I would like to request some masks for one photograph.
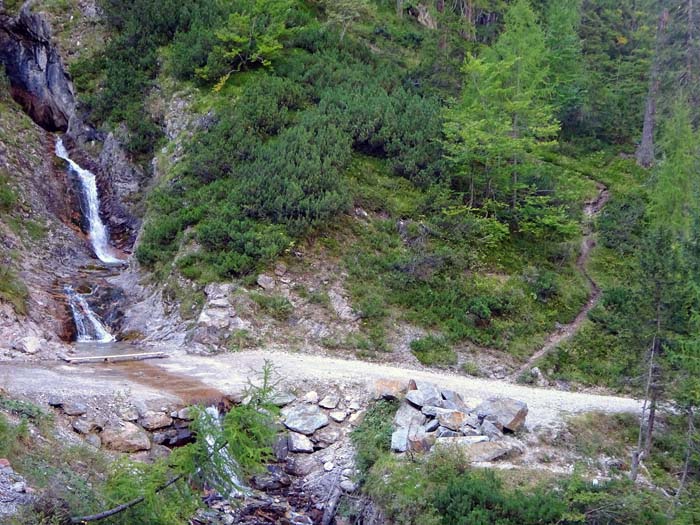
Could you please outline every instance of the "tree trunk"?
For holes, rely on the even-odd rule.
[[[687,70],[688,82],[692,94],[694,88],[695,76],[695,62],[696,58],[695,53],[695,0],[688,0],[688,14],[687,12],[688,20],[688,33],[687,56]],[[693,97],[696,98],[696,97],[693,93]]]
[[[650,75],[650,82],[646,105],[641,142],[637,150],[636,155],[637,162],[640,166],[649,167],[653,165],[654,159],[654,140],[656,121],[657,98],[658,98],[661,81],[662,57],[662,52],[665,46],[666,34],[666,28],[668,24],[669,13],[667,9],[664,9],[661,14],[658,25],[656,39],[656,48]]]
[[[691,406],[687,411],[687,426],[685,458],[681,478],[679,482],[679,486],[674,497],[673,507],[677,506],[680,502],[680,498],[685,487],[688,475],[693,446],[693,439],[695,431],[693,417],[694,419],[694,414]]]
[[[657,337],[655,335],[651,347],[651,351],[648,370],[644,401],[640,416],[637,447],[632,456],[630,475],[630,479],[635,482],[638,476],[640,464],[644,456],[644,452],[646,449],[644,440],[646,435],[645,431],[645,426],[647,410],[647,406],[649,401],[653,378],[653,374],[656,344]]]

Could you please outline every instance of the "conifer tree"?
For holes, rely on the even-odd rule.
[[[460,171],[469,173],[470,203],[474,203],[477,193],[487,199],[509,191],[511,208],[517,206],[522,187],[519,180],[532,157],[537,155],[541,148],[550,145],[559,128],[550,103],[551,92],[547,85],[548,74],[545,35],[537,22],[535,14],[527,0],[517,0],[507,12],[504,31],[496,43],[479,57],[469,56],[464,65],[465,83],[462,101],[448,113],[445,126],[446,148],[452,161]]]

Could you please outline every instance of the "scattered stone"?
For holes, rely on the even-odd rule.
[[[282,262],[278,262],[275,266],[274,271],[275,275],[279,277],[280,277],[284,276],[287,272],[287,266]]]
[[[346,298],[333,290],[329,290],[328,293],[329,302],[332,309],[340,320],[353,322],[358,320],[358,316],[354,311]]]
[[[96,434],[90,434],[86,436],[85,440],[87,443],[95,448],[99,449],[102,445],[102,441],[100,437]]]
[[[310,391],[304,396],[303,401],[306,403],[310,403],[314,404],[319,402],[319,396],[317,392],[315,391]]]
[[[402,403],[395,415],[394,422],[395,427],[402,428],[408,428],[412,426],[417,427],[423,425],[426,420],[426,417],[423,413],[407,403]]]
[[[431,449],[435,442],[437,437],[435,433],[431,432],[431,433],[426,432],[424,428],[420,427],[416,432],[412,434],[409,431],[408,440],[408,450],[415,452],[427,452]]]
[[[391,449],[392,451],[401,453],[406,451],[408,447],[408,439],[409,429],[405,427],[399,427],[392,433],[391,440]]]
[[[467,415],[462,412],[454,410],[442,410],[438,412],[437,417],[440,425],[454,431],[459,431],[462,426],[466,423],[467,419]]]
[[[133,422],[138,420],[139,414],[136,408],[132,406],[130,406],[121,410],[119,415],[123,420]]]
[[[172,453],[171,449],[165,446],[156,444],[152,446],[149,455],[150,459],[160,459],[168,457]]]
[[[443,448],[455,447],[459,447],[461,448],[470,446],[476,443],[487,442],[488,438],[485,436],[463,436],[462,435],[449,437],[446,436],[437,438],[435,444],[435,448],[445,447]]]
[[[437,431],[437,437],[440,438],[454,438],[461,437],[464,435],[460,432],[457,432],[446,428],[444,427],[439,427]]]
[[[477,414],[480,419],[484,419],[488,416],[492,416],[495,420],[494,423],[499,429],[506,429],[515,432],[521,428],[525,421],[528,411],[527,405],[523,402],[508,398],[492,398],[481,404],[477,409]]]
[[[77,432],[83,434],[89,434],[95,430],[99,430],[103,427],[94,419],[86,417],[81,417],[76,419],[72,423],[72,428]]]
[[[357,488],[357,486],[353,481],[349,480],[342,480],[339,486],[342,490],[346,492],[350,493],[354,492]]]
[[[325,471],[328,472],[332,471],[334,469],[334,465],[333,462],[327,461],[323,466]]]
[[[380,379],[375,382],[373,390],[374,394],[374,399],[397,399],[406,392],[407,388],[406,382],[401,380],[385,379]]]
[[[130,422],[122,422],[121,425],[111,425],[104,429],[100,436],[103,442],[106,447],[119,452],[136,452],[144,450],[149,450],[151,447],[151,443],[145,431],[140,427]]]
[[[314,448],[313,444],[310,439],[306,436],[302,434],[295,432],[290,432],[288,436],[288,443],[289,451],[297,453],[309,453],[313,452]]]
[[[296,399],[295,395],[289,392],[281,392],[276,394],[271,398],[271,403],[279,407],[283,407],[291,403]]]
[[[287,428],[293,431],[308,435],[312,434],[317,430],[325,426],[329,423],[328,418],[325,414],[321,413],[318,405],[299,405],[288,411],[284,423]]]
[[[194,419],[194,415],[191,410],[190,407],[186,407],[184,408],[183,408],[178,411],[176,416],[178,419],[185,420],[189,421]]]
[[[364,417],[365,412],[363,411],[359,411],[350,415],[349,419],[348,420],[350,424],[354,426],[359,424],[362,420]]]
[[[273,452],[277,461],[284,461],[288,457],[289,451],[289,440],[287,435],[283,434],[278,434],[272,448],[273,448]]]
[[[503,433],[495,424],[488,420],[484,420],[480,427],[480,434],[487,436],[491,440],[497,440],[503,437]]]
[[[360,409],[361,407],[359,401],[355,400],[351,400],[348,404],[348,409],[352,411],[356,411]]]
[[[163,412],[147,411],[139,420],[140,425],[144,427],[145,429],[150,431],[170,426],[173,421],[171,417]]]
[[[62,408],[65,413],[70,416],[81,416],[87,413],[88,409],[87,405],[83,403],[79,402],[71,402],[62,404]]]
[[[264,274],[260,274],[257,279],[257,284],[265,290],[270,290],[274,289],[275,285],[275,281],[273,277]]]
[[[438,412],[441,409],[438,407],[426,405],[421,408],[421,412],[425,415],[431,417],[436,417]]]
[[[432,432],[437,430],[439,426],[439,423],[437,419],[432,419],[425,424],[424,428],[426,432]]]
[[[301,456],[290,456],[286,461],[284,469],[288,474],[300,477],[305,477],[316,468],[317,464],[316,460],[313,456],[307,455]]]
[[[311,439],[321,448],[325,448],[335,443],[339,440],[341,436],[341,432],[337,427],[328,426],[316,432]]]
[[[347,416],[347,412],[342,410],[340,411],[331,411],[329,414],[330,419],[338,423],[342,423],[345,420]]]
[[[326,409],[335,409],[338,405],[340,401],[340,396],[336,393],[332,394],[328,394],[319,402],[319,406]]]
[[[11,464],[9,460],[5,458],[0,458],[0,469],[9,468],[11,467]]]
[[[442,395],[436,386],[428,382],[416,380],[410,380],[408,386],[409,393],[416,390],[420,392],[419,398],[422,402],[421,406],[427,405],[439,407],[442,406]],[[418,394],[414,394],[414,396],[418,396]]]
[[[511,451],[510,447],[499,442],[485,441],[472,444],[464,449],[466,454],[472,462],[489,462],[500,458],[506,455]]]
[[[13,345],[15,349],[21,352],[32,355],[37,353],[41,348],[42,344],[47,343],[43,339],[36,337],[32,336],[28,336],[20,339]]]
[[[271,465],[267,467],[268,472],[265,474],[253,476],[252,480],[252,484],[256,489],[265,491],[274,490],[278,490],[291,484],[291,480],[281,467]]]

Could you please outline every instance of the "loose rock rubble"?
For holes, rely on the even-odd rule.
[[[447,447],[458,447],[474,462],[487,462],[503,457],[521,448],[515,439],[504,434],[517,432],[523,427],[528,411],[526,403],[508,398],[495,398],[485,401],[478,406],[470,409],[458,393],[421,381],[409,381],[404,399],[394,418],[394,430],[391,440],[391,449],[396,453],[413,452],[424,452]],[[402,390],[401,385],[382,382],[374,391],[381,397],[397,397]]]
[[[0,458],[0,522],[3,522],[3,516],[10,516],[16,513],[18,508],[31,502],[32,500],[32,489],[28,487],[24,479],[14,471],[8,459]]]

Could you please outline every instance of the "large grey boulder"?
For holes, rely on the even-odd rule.
[[[162,412],[148,411],[139,419],[139,423],[147,430],[154,430],[170,426],[173,422],[172,418],[168,415]]]
[[[488,418],[491,421],[501,430],[505,429],[514,432],[519,430],[524,425],[528,411],[527,405],[523,402],[509,398],[492,398],[482,403],[477,409],[477,414],[480,419]]]
[[[440,391],[436,385],[424,381],[416,380],[411,380],[409,383],[409,390],[406,397],[410,402],[420,407],[428,405],[431,406],[442,407],[442,403],[443,399]]]
[[[141,427],[129,422],[121,422],[121,424],[113,424],[106,427],[100,435],[104,446],[114,451],[131,453],[146,450],[150,450],[151,444],[147,434]]]
[[[314,448],[313,444],[310,439],[306,436],[302,434],[295,432],[290,432],[288,438],[288,445],[289,451],[297,453],[309,453],[313,452]]]
[[[296,432],[307,435],[311,435],[318,429],[328,425],[329,421],[327,416],[321,412],[317,405],[309,404],[305,404],[296,406],[287,411],[284,425],[289,429]]]

